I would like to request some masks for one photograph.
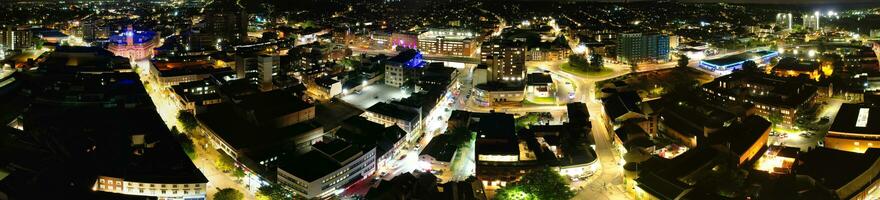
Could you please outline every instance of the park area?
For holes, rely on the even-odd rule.
[[[600,77],[605,76],[612,73],[614,71],[613,70],[606,67],[601,67],[598,71],[594,70],[588,70],[571,66],[570,62],[566,62],[559,65],[559,68],[564,71],[581,77]]]
[[[602,96],[603,91],[616,90],[630,90],[638,92],[641,97],[645,99],[657,98],[678,88],[692,88],[704,84],[713,80],[712,76],[703,72],[690,68],[677,67],[675,68],[645,72],[630,74],[616,78],[603,81],[597,83],[597,96]]]

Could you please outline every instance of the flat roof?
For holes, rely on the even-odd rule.
[[[401,119],[406,121],[411,122],[419,121],[419,114],[417,110],[410,108],[409,109],[405,107],[383,102],[379,102],[370,107],[366,109],[367,111],[391,117],[397,119]]]
[[[841,105],[833,122],[829,131],[834,132],[850,134],[865,134],[876,135],[880,134],[880,108],[865,105],[845,103]]]
[[[456,145],[451,143],[452,138],[452,134],[441,134],[432,138],[431,140],[425,147],[419,155],[429,155],[438,161],[451,162],[453,156],[457,148]]]
[[[875,164],[880,156],[880,149],[870,148],[864,153],[858,153],[820,147],[808,152],[801,154],[797,165],[792,168],[796,175],[807,175],[820,182],[829,189],[838,189],[842,187],[862,175]],[[868,180],[872,180],[876,177],[869,177]]]
[[[739,54],[731,55],[715,59],[701,61],[709,64],[719,66],[726,66],[740,64],[745,61],[760,58],[771,56],[775,56],[778,55],[778,52],[770,51],[751,51],[742,53]]]
[[[321,125],[314,121],[306,121],[278,129],[259,127],[238,116],[232,103],[223,103],[208,106],[205,110],[197,115],[197,119],[235,149],[242,149],[274,144],[280,143],[292,138],[299,136],[313,130],[322,129]]]

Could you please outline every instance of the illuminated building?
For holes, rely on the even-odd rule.
[[[808,30],[818,30],[821,28],[820,23],[821,13],[817,12],[812,15],[803,15],[802,17],[803,23],[803,27]]]
[[[835,149],[859,153],[864,153],[867,149],[880,147],[880,108],[855,104],[843,104],[838,111],[829,131],[825,138],[825,147]]]
[[[463,56],[471,56],[475,51],[477,47],[477,42],[476,40],[477,34],[467,30],[455,29],[429,29],[428,31],[418,35],[418,48],[428,54]]]
[[[880,187],[880,182],[877,178],[880,173],[880,149],[870,149],[862,153],[857,153],[829,148],[819,147],[802,154],[798,157],[791,171],[798,176],[809,177],[806,181],[817,183],[831,191],[838,199],[864,200],[880,198],[876,192]]]
[[[463,111],[453,111],[448,122],[449,128],[462,127],[472,131],[476,136],[475,146],[476,168],[476,177],[483,182],[484,187],[494,189],[508,185],[530,171],[549,167],[567,177],[576,178],[581,178],[595,171],[598,166],[595,152],[589,148],[584,148],[590,146],[589,134],[584,134],[583,129],[589,125],[584,126],[582,121],[577,121],[587,115],[570,109],[570,122],[562,125],[534,125],[518,132],[514,129],[515,120],[512,114],[498,113],[478,113]]]
[[[399,48],[418,49],[419,40],[418,38],[419,36],[415,34],[409,33],[392,33],[390,39],[392,46],[392,48]],[[421,51],[426,51],[427,53],[426,49]]]
[[[33,47],[34,43],[33,42],[33,36],[30,30],[14,29],[11,27],[6,27],[6,30],[0,30],[0,44],[1,48],[9,49],[14,50],[19,50]]]
[[[792,24],[793,26],[792,19],[793,17],[791,13],[777,13],[776,18],[776,27],[780,27],[784,30],[792,30]]]
[[[116,35],[110,36],[110,43],[107,49],[116,55],[128,58],[132,60],[150,59],[153,55],[153,49],[159,46],[158,36],[156,33],[148,31],[135,31],[130,24],[125,31]]]
[[[229,70],[229,68],[215,68],[214,63],[206,60],[202,60],[200,61],[156,61],[149,67],[150,73],[156,82],[162,85],[173,86],[182,83],[203,80],[211,76],[211,73],[223,70]]]
[[[339,140],[334,140],[329,142],[319,142],[312,145],[312,150],[302,155],[283,157],[278,161],[277,178],[280,184],[291,189],[294,193],[309,199],[314,198],[323,198],[339,194],[348,186],[362,179],[372,176],[376,168],[376,147],[364,148]]]
[[[419,162],[429,166],[419,166],[421,167],[425,167],[419,170],[430,170],[431,173],[444,177],[451,178],[452,175],[450,169],[450,165],[454,155],[456,154],[457,147],[452,140],[452,134],[442,134],[433,137],[430,141],[419,154]]]
[[[777,76],[784,77],[794,77],[805,76],[818,81],[821,75],[819,63],[814,61],[799,61],[798,59],[791,57],[787,57],[778,61],[778,62],[772,69],[773,73]]]
[[[210,39],[206,41],[201,41],[202,45],[207,46],[221,46],[229,44],[239,44],[247,41],[248,14],[240,3],[246,1],[228,0],[214,0],[212,3],[206,6],[204,11],[205,15],[203,20],[205,27],[202,34],[213,36],[204,39]]]
[[[524,43],[507,40],[494,40],[482,44],[481,49],[481,62],[487,65],[488,69],[487,80],[490,82],[499,82],[513,84],[521,84],[525,76],[525,60],[526,48]]]
[[[720,58],[709,60],[701,60],[699,66],[706,69],[716,71],[727,71],[737,69],[741,69],[743,63],[750,60],[755,62],[756,64],[760,65],[769,63],[770,59],[779,56],[779,52],[767,51],[759,51],[755,52],[747,52],[739,54],[727,56]]]
[[[388,60],[385,66],[385,84],[396,87],[402,87],[403,85],[411,80],[415,80],[421,69],[427,64],[423,59],[422,54],[416,50],[410,49],[405,51],[404,51]]]
[[[702,86],[703,94],[708,100],[720,103],[724,103],[732,105],[737,104],[752,104],[756,109],[756,114],[769,119],[772,115],[780,117],[780,124],[786,127],[790,127],[794,126],[797,115],[812,105],[819,94],[818,88],[814,85],[799,79],[778,77],[758,72],[749,72],[739,71],[717,78],[711,82]]]
[[[400,127],[408,133],[410,133],[419,128],[421,124],[421,113],[416,109],[394,103],[379,102],[366,109],[366,111],[361,115],[371,121],[384,125],[387,127],[396,125]]]
[[[617,53],[617,60],[621,62],[633,64],[637,63],[646,62],[658,63],[667,62],[670,60],[670,44],[669,36],[655,33],[625,33],[618,36]]]

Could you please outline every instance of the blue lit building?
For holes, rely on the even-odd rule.
[[[757,51],[753,52],[748,52],[727,56],[720,58],[700,61],[699,66],[706,69],[714,71],[726,71],[736,69],[740,69],[745,61],[753,61],[757,64],[763,64],[768,63],[773,58],[779,56],[779,53],[774,51]]]
[[[417,77],[422,68],[427,64],[423,59],[421,52],[413,49],[408,49],[389,59],[385,66],[385,84],[391,86],[400,87],[409,81]]]
[[[115,54],[115,55],[128,58],[134,60],[138,60],[151,58],[153,55],[153,49],[157,48],[159,44],[157,35],[155,32],[147,31],[134,31],[131,25],[123,32],[109,37],[110,45],[106,48]]]

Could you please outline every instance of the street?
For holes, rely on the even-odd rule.
[[[197,133],[189,133],[194,143],[196,154],[196,159],[192,161],[194,164],[208,180],[207,187],[207,195],[208,199],[212,199],[213,195],[218,191],[218,188],[233,188],[240,191],[245,194],[247,199],[254,199],[257,187],[248,188],[239,181],[234,178],[231,173],[224,173],[217,168],[214,163],[219,153],[211,147],[205,139],[194,137]],[[136,71],[139,75],[159,114],[169,128],[177,127],[179,131],[182,127],[177,119],[178,114],[181,109],[176,101],[171,97],[167,87],[157,84],[150,74],[148,69],[151,63],[147,60],[132,61],[132,66],[136,66]]]

